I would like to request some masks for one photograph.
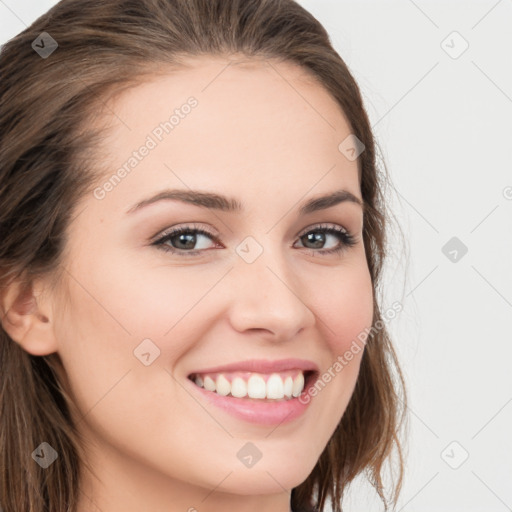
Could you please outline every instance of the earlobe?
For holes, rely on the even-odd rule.
[[[2,314],[1,323],[5,332],[26,351],[33,355],[47,355],[57,351],[49,307],[40,293],[34,294],[34,283],[28,285],[16,281],[3,290],[0,298]]]

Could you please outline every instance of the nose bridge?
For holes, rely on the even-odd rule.
[[[273,333],[276,338],[283,339],[291,338],[300,330],[314,324],[314,314],[305,302],[304,291],[300,289],[300,281],[296,279],[285,257],[279,247],[272,246],[271,237],[265,237],[265,248],[252,237],[247,237],[237,248],[238,256],[235,260],[235,267],[231,273],[232,287],[233,292],[230,313],[230,319],[234,328],[241,331],[253,328],[264,329]]]

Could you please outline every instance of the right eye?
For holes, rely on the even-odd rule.
[[[218,243],[215,235],[201,228],[187,226],[178,228],[174,228],[163,235],[152,244],[162,250],[184,256],[195,255],[208,248],[206,242],[203,242],[198,249],[190,250],[202,239],[212,239]]]

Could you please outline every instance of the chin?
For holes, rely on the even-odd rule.
[[[285,489],[289,491],[304,482],[311,472],[314,466],[312,465],[298,467],[291,457],[285,463],[275,467],[269,466],[258,469],[254,467],[246,470],[242,468],[238,469],[229,476],[222,485],[223,490],[232,494],[245,495],[274,494],[282,493]],[[230,471],[226,468],[226,474]]]

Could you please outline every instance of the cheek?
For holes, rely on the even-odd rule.
[[[173,444],[172,452],[180,452],[173,439],[185,436],[186,432],[181,419],[190,401],[166,370],[186,348],[187,338],[178,344],[161,341],[162,331],[171,327],[176,321],[173,315],[163,313],[172,311],[173,305],[163,301],[154,303],[145,299],[144,290],[134,287],[137,293],[129,293],[131,286],[112,288],[92,284],[82,279],[81,286],[76,283],[70,285],[70,296],[55,324],[55,333],[59,341],[59,353],[65,370],[64,383],[79,411],[78,425],[86,431],[88,439],[100,439],[124,452],[139,456],[136,441],[143,430],[148,439],[155,440],[162,436],[159,443],[146,443],[145,456],[149,460],[159,460],[163,446]],[[150,365],[144,365],[142,352],[134,353],[144,339],[153,339],[160,352],[156,359],[153,345],[146,345],[144,350],[150,352]],[[182,460],[186,459],[187,446],[182,446]],[[175,434],[171,440],[166,437],[169,431]],[[162,308],[162,317],[159,311],[155,311],[155,306]]]
[[[55,323],[55,333],[59,346],[58,352],[63,363],[71,393],[81,413],[85,414],[94,407],[107,392],[129,369],[129,354],[134,340],[123,327],[121,318],[109,308],[109,304],[101,294],[91,284],[82,279],[80,285],[74,282],[70,283],[70,294],[67,301]]]
[[[55,324],[60,354],[72,394],[83,415],[94,407],[89,418],[94,417],[108,403],[115,409],[122,407],[125,395],[145,409],[158,404],[154,410],[161,410],[155,390],[167,391],[176,386],[167,372],[212,324],[203,318],[210,318],[212,312],[202,299],[220,278],[214,272],[204,273],[196,269],[174,269],[171,279],[162,280],[165,270],[160,267],[136,271],[136,264],[113,256],[107,259],[99,257],[89,261],[83,259],[69,270],[73,276],[68,285],[69,291]],[[150,398],[143,396],[148,389],[152,389]]]
[[[125,329],[125,334],[129,333],[133,339],[155,338],[155,340],[172,337],[172,333],[182,329],[203,305],[203,299],[210,293],[224,273],[225,269],[213,270],[185,264],[181,266],[176,264],[167,266],[161,258],[149,259],[149,264],[139,261],[120,252],[114,266],[110,265],[109,272],[95,273],[93,285],[106,308]]]
[[[331,279],[326,293],[318,293],[318,298],[315,304],[319,328],[322,332],[324,343],[324,356],[319,378],[310,392],[315,421],[314,429],[322,429],[326,437],[318,436],[323,439],[330,437],[341,419],[352,395],[358,378],[361,360],[363,355],[366,336],[372,325],[373,315],[373,287],[367,266],[362,264],[339,273],[338,279]],[[324,449],[319,443],[318,449]]]
[[[351,347],[353,341],[356,340],[359,345],[364,346],[364,335],[371,327],[373,319],[373,288],[369,271],[366,265],[359,261],[355,264],[339,272],[338,277],[331,278],[328,282],[327,289],[321,293],[317,293],[317,299],[315,305],[319,322],[319,326],[323,333],[327,344],[333,356],[341,355]]]

